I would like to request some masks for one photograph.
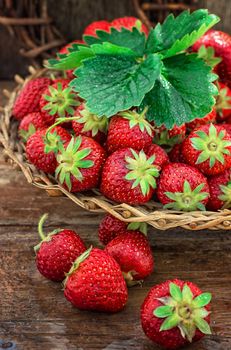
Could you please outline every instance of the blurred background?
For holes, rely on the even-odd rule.
[[[111,20],[114,18],[124,16],[136,16],[153,25],[159,21],[162,22],[167,15],[171,12],[177,14],[188,8],[192,10],[199,8],[205,8],[221,17],[221,21],[215,28],[231,33],[231,11],[230,0],[117,0],[11,0],[0,0],[0,79],[10,79],[17,73],[23,75],[27,73],[27,66],[30,64],[41,66],[42,60],[54,55],[56,51],[66,43],[72,40],[81,38],[83,28],[93,21],[104,19]]]

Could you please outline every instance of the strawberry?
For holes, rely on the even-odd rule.
[[[98,29],[100,31],[110,32],[110,24],[109,22],[104,20],[99,20],[101,21],[97,21],[93,22],[86,27],[83,33],[83,35],[92,36],[97,37],[97,33]]]
[[[210,309],[211,293],[202,293],[198,286],[191,282],[187,282],[177,279],[166,281],[151,288],[142,305],[141,310],[141,321],[142,327],[146,335],[155,343],[166,349],[174,350],[199,340],[204,337],[205,334],[211,334],[211,330],[209,325],[210,321]]]
[[[231,137],[231,124],[225,123],[220,125],[223,127],[221,128],[224,128]]]
[[[74,263],[65,281],[64,295],[74,306],[81,310],[88,310],[112,313],[117,312],[123,309],[128,299],[128,294],[125,282],[118,263],[107,253],[97,248],[90,249],[81,255]]]
[[[109,214],[107,214],[100,223],[99,227],[98,234],[99,239],[102,244],[106,245],[112,240],[119,235],[127,230],[127,229],[132,230],[138,230],[142,232],[142,233],[146,235],[147,233],[147,224],[145,223],[139,223],[135,222],[133,223],[129,223],[129,224],[125,222],[120,220]]]
[[[160,201],[164,206],[164,208],[185,211],[204,210],[209,198],[209,188],[207,180],[197,169],[191,166],[181,163],[170,163],[169,165],[165,166],[161,174],[159,181],[157,192],[158,197]]]
[[[150,200],[156,187],[156,182],[155,178],[159,176],[159,167],[154,165],[155,157],[153,156],[149,158],[146,155],[143,151],[137,152],[131,148],[125,148],[127,149],[118,150],[108,157],[103,168],[101,184],[100,189],[103,195],[117,202],[122,203],[134,204],[135,205],[144,203]]]
[[[60,183],[71,192],[78,192],[94,188],[98,185],[101,169],[105,159],[105,152],[101,146],[94,140],[88,137],[84,136],[79,136],[75,138],[73,136],[72,139],[64,145],[59,143],[59,150],[57,157],[58,166],[56,170],[56,176]]]
[[[202,45],[206,47],[213,47],[215,52],[215,56],[222,58],[222,60],[217,66],[215,70],[218,74],[222,81],[228,85],[231,89],[231,36],[225,32],[214,30],[209,30],[206,34],[199,39],[193,46],[192,49],[197,52]]]
[[[183,157],[187,163],[196,167],[202,172],[207,175],[216,175],[225,171],[226,169],[231,167],[231,137],[224,128],[220,125],[215,125],[211,124],[209,125],[205,125],[198,128],[191,132],[184,142],[182,148]]]
[[[134,17],[120,17],[122,18],[117,18],[112,21],[110,26],[118,30],[120,30],[123,28],[127,28],[125,29],[131,30],[135,27],[142,32],[145,33],[146,36],[148,36],[149,30],[146,25],[141,22],[138,18]]]
[[[42,94],[45,89],[50,85],[51,81],[49,78],[45,77],[42,77],[31,80],[25,84],[21,91],[19,95],[18,95],[13,107],[13,112],[12,112],[14,117],[19,120],[23,119],[23,117],[30,113],[39,111],[39,101]]]
[[[222,209],[231,208],[231,170],[229,169],[223,173],[209,178],[208,181],[209,186],[210,190],[210,199],[206,207],[210,210],[216,211],[220,209]]]
[[[137,280],[138,281],[142,280],[151,274],[154,268],[154,261],[151,249],[147,239],[140,231],[132,231],[126,230],[122,233],[109,242],[105,248],[106,253],[107,252],[117,261],[120,266],[127,284],[131,286],[135,284]]]
[[[103,144],[106,138],[106,134],[108,121],[107,117],[98,117],[98,116],[91,113],[83,103],[76,109],[74,116],[79,118],[77,120],[73,120],[72,125],[72,127],[74,131],[76,136],[83,135],[90,137],[91,137],[101,144]]]
[[[47,128],[47,124],[44,121],[42,117],[40,112],[34,112],[25,116],[21,121],[19,125],[18,131],[19,135],[23,141],[23,142],[27,142],[28,138],[32,135],[38,130],[40,130],[46,128]]]
[[[194,130],[196,128],[200,127],[200,126],[208,124],[213,123],[216,121],[216,110],[214,107],[211,112],[204,117],[202,118],[197,118],[190,122],[186,124],[187,129],[190,131]]]
[[[170,152],[168,154],[170,161],[176,163],[184,163],[184,159],[182,153],[182,144],[178,144],[174,145]]]
[[[216,103],[217,119],[219,121],[223,121],[231,117],[231,89],[227,86],[224,84],[220,82],[218,82],[219,95],[218,95]]]
[[[154,156],[155,157],[154,164],[160,167],[161,168],[165,165],[169,163],[169,159],[168,155],[164,149],[158,145],[156,144],[152,144],[152,145],[145,148],[144,150],[148,157]]]
[[[56,156],[55,155],[58,151],[58,146],[60,143],[69,141],[71,138],[70,134],[64,129],[60,126],[56,126],[48,133],[46,138],[47,129],[38,130],[31,136],[29,138],[26,145],[26,154],[29,161],[36,166],[36,168],[43,171],[47,173],[53,174],[57,166]]]
[[[51,280],[56,281],[61,281],[65,278],[65,274],[69,271],[73,263],[76,259],[79,256],[86,250],[86,246],[80,236],[74,231],[67,229],[57,229],[51,232],[45,236],[43,229],[43,225],[48,215],[44,214],[41,218],[39,222],[38,229],[41,240],[41,242],[34,248],[36,253],[36,264],[39,271],[43,276]]]
[[[40,109],[44,120],[48,125],[52,125],[58,117],[64,118],[65,117],[71,116],[74,114],[76,106],[78,106],[79,102],[76,94],[72,92],[71,88],[68,85],[70,81],[67,79],[62,79],[62,81],[57,82],[49,86],[43,93],[40,99]]]
[[[151,146],[153,137],[153,132],[151,127],[147,120],[145,120],[145,116],[146,110],[140,114],[134,110],[119,113],[119,115],[112,117],[109,125],[107,141],[107,149],[109,153],[115,152],[116,150],[125,148],[130,147],[138,151],[146,147]]]
[[[154,126],[154,143],[167,148],[167,149],[171,148],[176,144],[180,143],[184,140],[186,133],[186,125],[184,124],[180,126],[175,125],[171,130],[167,130],[164,125],[158,128]]]

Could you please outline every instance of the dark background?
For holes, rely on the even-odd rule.
[[[130,16],[137,16],[132,0],[51,0],[47,0],[48,12],[49,16],[53,19],[54,23],[64,36],[64,37],[67,42],[71,40],[80,38],[84,27],[85,27],[94,20],[105,19],[112,20],[113,18],[127,15]],[[17,73],[24,75],[27,73],[27,67],[31,62],[26,58],[21,56],[19,53],[20,48],[22,48],[23,44],[13,36],[9,32],[6,27],[0,24],[0,79],[7,79],[11,78]],[[221,17],[221,22],[215,27],[230,33],[231,31],[231,8],[230,0],[193,0],[196,4],[203,8],[208,8],[212,12]],[[147,0],[144,2],[151,2],[157,4],[161,2],[166,3],[174,3],[173,0],[166,1],[156,0]],[[4,5],[4,1],[0,0],[0,15]],[[181,3],[190,3],[190,1],[181,1]]]

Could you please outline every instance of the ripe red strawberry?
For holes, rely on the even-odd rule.
[[[129,30],[131,30],[135,27],[145,34],[147,36],[148,36],[149,30],[146,25],[141,22],[138,18],[134,17],[120,17],[122,18],[117,18],[112,21],[111,23],[111,27],[116,28],[114,29],[120,30],[123,28],[125,28]]]
[[[187,282],[176,279],[166,281],[151,288],[141,307],[141,321],[142,327],[146,335],[155,343],[166,349],[174,350],[199,340],[204,337],[205,334],[211,334],[210,323],[210,309],[211,293],[202,293],[198,286],[191,282]]]
[[[74,116],[80,118],[76,120],[73,120],[72,125],[72,127],[74,131],[76,136],[82,135],[90,137],[94,139],[101,144],[103,144],[106,138],[106,136],[108,121],[107,117],[98,117],[98,116],[91,113],[87,108],[83,102],[76,110]]]
[[[231,117],[231,89],[227,86],[224,84],[220,82],[218,82],[219,95],[218,95],[216,103],[217,119],[219,121],[223,121]]]
[[[142,280],[151,274],[154,268],[154,261],[151,249],[147,239],[144,234],[139,231],[131,231],[127,230],[121,234],[108,243],[105,249],[118,263],[120,266],[127,284],[131,286],[135,284],[135,281],[139,281]]]
[[[168,155],[164,149],[158,145],[156,144],[152,144],[152,145],[145,148],[144,150],[147,155],[147,156],[152,157],[150,156],[155,156],[154,164],[160,167],[161,168],[163,168],[163,166],[169,163],[169,159]]]
[[[228,34],[221,31],[213,30],[209,30],[206,34],[199,39],[192,47],[194,51],[198,51],[199,48],[203,45],[206,47],[213,47],[215,52],[216,56],[222,58],[222,61],[217,65],[215,70],[218,74],[222,81],[224,81],[231,89],[231,36]]]
[[[151,127],[147,120],[145,120],[145,111],[140,114],[135,111],[125,111],[127,112],[122,112],[117,115],[112,117],[109,125],[107,141],[107,149],[109,153],[115,152],[116,150],[125,148],[130,147],[138,151],[146,147],[151,146],[153,137],[153,132]]]
[[[20,138],[24,141],[22,142],[27,142],[28,138],[32,135],[38,130],[40,130],[46,128],[47,128],[47,124],[44,121],[42,117],[40,112],[34,112],[27,115],[21,120],[18,130]]]
[[[75,306],[79,309],[112,313],[117,312],[123,309],[127,301],[128,295],[126,284],[118,264],[109,254],[99,249],[95,248],[90,249],[84,253],[75,261],[66,279],[64,293],[65,297]]]
[[[101,21],[97,21],[93,22],[86,27],[83,33],[83,35],[92,36],[97,37],[97,32],[98,30],[103,31],[110,32],[110,24],[109,22],[104,20],[99,20]]]
[[[118,150],[108,157],[103,168],[101,184],[100,189],[103,195],[117,202],[122,203],[135,204],[133,205],[145,203],[150,200],[156,187],[156,182],[155,178],[159,176],[159,167],[154,165],[155,156],[148,158],[143,151],[137,152],[131,148],[125,148],[127,149]]]
[[[158,197],[160,201],[164,206],[164,208],[186,211],[204,210],[209,198],[209,188],[207,180],[197,169],[191,166],[181,163],[170,163],[169,165],[165,166],[161,174],[159,181],[157,192]]]
[[[75,138],[72,137],[71,141],[64,145],[60,143],[59,152],[57,158],[58,166],[56,170],[56,176],[61,184],[62,184],[71,192],[78,192],[87,190],[96,187],[98,184],[101,171],[105,158],[105,152],[103,148],[94,140],[88,137],[84,136],[79,136]]]
[[[205,125],[198,128],[191,132],[187,139],[183,142],[182,151],[184,159],[187,163],[196,167],[202,172],[207,175],[216,175],[225,171],[226,169],[231,167],[231,137],[224,128],[220,125],[215,125],[211,124],[209,125]]]
[[[71,89],[68,85],[70,81],[67,79],[62,79],[62,81],[57,82],[49,86],[43,93],[40,99],[40,107],[41,113],[45,122],[49,125],[51,125],[55,122],[56,118],[60,117],[62,118],[71,116],[74,114],[76,106],[80,105],[79,104],[78,97]]]
[[[216,110],[214,107],[211,112],[204,117],[202,118],[197,118],[190,122],[186,124],[187,129],[190,131],[194,130],[196,128],[200,127],[200,126],[208,124],[213,123],[216,121]]]
[[[144,234],[146,235],[147,233],[147,224],[145,223],[137,223],[139,222],[129,223],[129,224],[125,222],[120,220],[109,214],[107,214],[102,220],[100,223],[99,227],[98,234],[99,239],[102,244],[106,245],[113,239],[128,229],[129,230],[138,230]]]
[[[38,228],[40,237],[41,237],[41,242],[34,248],[36,253],[36,264],[39,271],[43,276],[51,280],[56,281],[61,281],[65,278],[65,274],[69,271],[74,261],[86,250],[86,246],[81,238],[75,231],[67,229],[57,229],[51,232],[45,236],[43,229],[43,225],[48,215],[46,214],[41,217]]]
[[[215,176],[208,179],[208,183],[210,188],[210,198],[207,207],[210,210],[216,211],[222,208],[222,209],[227,208],[231,208],[231,170],[229,169],[223,173]]]
[[[171,130],[167,130],[164,125],[158,128],[154,126],[155,129],[154,134],[154,143],[159,144],[157,145],[163,146],[170,149],[176,144],[180,143],[184,140],[186,133],[186,125],[184,124],[180,126],[175,125]]]
[[[170,152],[168,154],[170,161],[176,163],[184,163],[184,160],[182,152],[182,144],[178,144],[174,145]]]
[[[40,77],[32,80],[26,83],[24,87],[23,87],[14,104],[13,109],[13,115],[16,119],[21,120],[25,116],[30,113],[39,111],[39,101],[41,96],[43,92],[51,82],[52,81],[48,78],[44,77]]]
[[[55,154],[58,152],[58,147],[60,143],[69,141],[71,138],[70,134],[64,129],[59,126],[55,126],[47,135],[47,140],[45,136],[47,132],[47,129],[37,130],[28,140],[26,146],[26,154],[29,161],[34,164],[36,168],[45,172],[53,174],[57,166],[57,162]]]

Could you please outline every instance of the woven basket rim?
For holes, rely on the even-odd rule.
[[[69,192],[59,184],[55,180],[53,176],[49,176],[41,171],[36,170],[34,166],[28,163],[25,157],[25,145],[17,140],[17,124],[12,118],[12,110],[15,99],[18,93],[25,84],[30,80],[40,76],[47,75],[48,69],[41,69],[37,70],[33,67],[29,67],[30,74],[25,80],[18,76],[15,77],[17,85],[13,92],[5,91],[9,101],[1,111],[0,128],[0,142],[3,146],[5,156],[22,171],[25,177],[29,183],[39,188],[46,190],[50,196],[65,196],[74,202],[79,206],[89,211],[99,213],[106,212],[123,221],[128,222],[145,222],[157,229],[161,230],[165,230],[179,227],[190,230],[201,230],[205,229],[216,230],[231,230],[231,210],[226,209],[215,212],[207,211],[203,212],[199,211],[187,212],[183,212],[163,209],[160,203],[156,203],[151,201],[144,205],[135,207],[124,203],[118,204],[102,196],[97,189],[86,193],[80,193],[74,194]]]

